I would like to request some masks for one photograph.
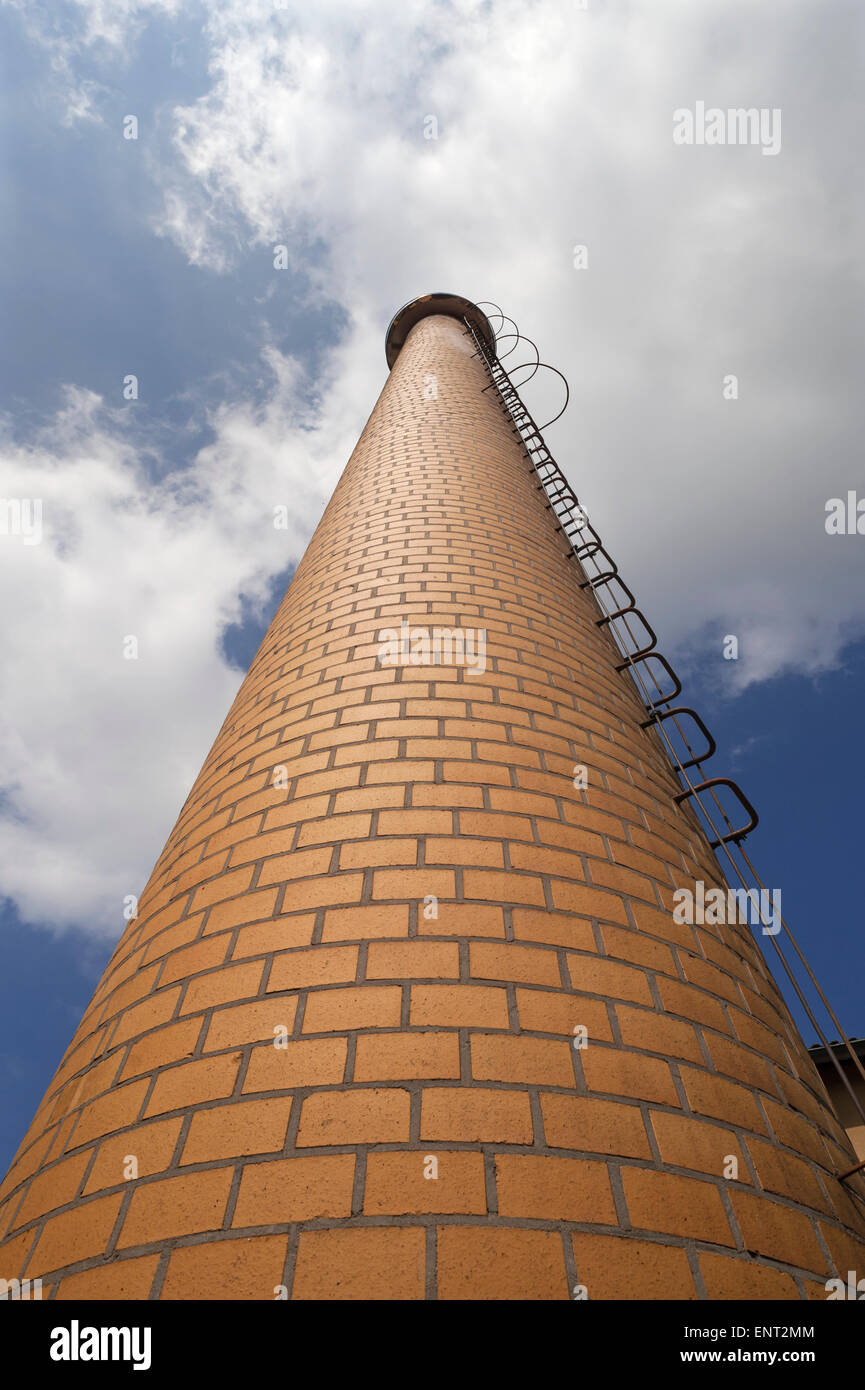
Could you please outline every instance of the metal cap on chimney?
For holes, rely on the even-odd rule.
[[[491,350],[495,352],[495,335],[485,314],[472,302],[462,296],[436,291],[410,301],[397,311],[390,323],[386,336],[386,357],[388,368],[392,367],[412,327],[422,318],[431,315],[443,315],[452,316],[460,320],[468,319],[484,339]]]

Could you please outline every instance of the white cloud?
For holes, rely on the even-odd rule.
[[[302,396],[299,368],[270,348],[266,355],[272,378],[269,396],[260,408],[242,402],[220,408],[212,417],[213,439],[186,468],[153,481],[131,445],[120,413],[108,410],[96,395],[69,387],[64,410],[30,447],[0,446],[4,498],[42,499],[42,544],[25,544],[23,535],[0,534],[0,551],[9,601],[2,614],[0,777],[0,883],[26,920],[117,934],[124,896],[139,893],[240,683],[219,652],[224,626],[240,617],[240,593],[259,603],[269,598],[269,577],[298,559],[333,487],[359,428],[353,403],[346,399],[319,429],[297,420],[291,402]],[[287,505],[292,529],[275,529],[274,507]],[[124,659],[122,643],[129,634],[138,638],[139,658]]]
[[[858,254],[865,218],[854,165],[837,136],[848,121],[847,97],[833,107],[813,70],[843,71],[850,37],[845,23],[810,34],[814,6],[734,2],[720,16],[679,0],[649,6],[591,6],[586,13],[550,0],[441,4],[392,0],[362,13],[348,0],[316,8],[249,3],[216,5],[208,25],[213,86],[197,103],[174,112],[177,165],[162,170],[167,208],[160,226],[195,263],[225,270],[251,247],[286,241],[320,285],[371,324],[360,350],[380,354],[382,326],[401,301],[435,287],[498,300],[571,380],[572,407],[550,441],[669,649],[718,622],[737,631],[745,654],[735,671],[740,686],[787,670],[816,671],[836,664],[842,644],[865,631],[863,556],[855,541],[825,536],[823,504],[861,478],[862,404],[852,357],[862,279]],[[785,133],[781,155],[768,161],[754,148],[680,148],[672,144],[672,111],[698,99],[724,106],[782,107]],[[541,415],[555,413],[558,388],[551,380],[527,391]],[[308,236],[322,237],[329,255],[317,273],[304,256]],[[739,376],[739,400],[724,401],[721,381],[729,372]],[[589,246],[589,270],[573,270],[572,246]],[[439,140],[423,139],[424,117],[437,116]]]

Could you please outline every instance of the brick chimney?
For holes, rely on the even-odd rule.
[[[674,919],[673,890],[724,882],[695,816],[673,800],[680,787],[605,629],[495,392],[464,320],[493,345],[485,315],[457,295],[417,299],[396,316],[387,339],[389,378],[124,933],[0,1189],[0,1277],[37,1279],[60,1299],[564,1299],[823,1298],[826,1279],[865,1267],[863,1183],[835,1179],[856,1160],[748,926],[683,924]]]

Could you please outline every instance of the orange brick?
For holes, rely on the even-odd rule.
[[[751,1179],[740,1142],[733,1132],[717,1125],[711,1125],[690,1116],[676,1115],[652,1111],[651,1119],[663,1164],[690,1169],[717,1177],[724,1177],[729,1155],[735,1157],[738,1164],[738,1182],[750,1183]]]
[[[444,1226],[438,1233],[438,1298],[448,1300],[462,1299],[475,1300],[565,1299],[570,1297],[561,1240],[558,1234],[535,1230],[461,1226]]]
[[[479,786],[467,786],[461,787],[451,782],[445,785],[420,785],[416,783],[412,790],[413,807],[451,807],[466,807],[479,808],[483,806],[483,789]],[[446,826],[434,826],[436,832],[450,830],[450,823]]]
[[[615,1047],[603,1048],[591,1045],[579,1052],[588,1089],[592,1091],[651,1100],[665,1105],[677,1106],[679,1102],[669,1065],[663,1060],[625,1051]]]
[[[775,1074],[778,1085],[790,1107],[803,1113],[816,1123],[823,1123],[824,1128],[833,1133],[834,1117],[827,1116],[825,1109],[819,1104],[811,1090],[800,1081],[777,1068]]]
[[[383,1027],[398,1027],[400,1022],[402,993],[398,986],[364,985],[352,988],[323,989],[311,992],[307,999],[303,1028],[304,1033],[333,1032],[362,1028]]]
[[[514,934],[517,939],[593,952],[596,948],[591,923],[586,919],[559,913],[515,908],[513,912]]]
[[[158,1254],[124,1260],[112,1260],[107,1264],[66,1277],[61,1281],[55,1299],[59,1301],[69,1300],[84,1301],[147,1300],[160,1259]]]
[[[581,858],[576,853],[517,842],[509,846],[510,864],[514,868],[584,883],[585,877]]]
[[[658,879],[665,884],[669,883],[668,864],[678,871],[679,867],[679,858],[675,851],[660,840],[657,844],[658,854],[653,854],[614,840],[611,846],[614,860],[619,863]]]
[[[592,1233],[576,1232],[572,1235],[578,1280],[585,1289],[589,1300],[622,1299],[623,1295],[635,1300],[692,1300],[697,1298],[686,1252],[681,1248],[620,1237]]]
[[[147,1117],[212,1100],[226,1097],[232,1092],[240,1063],[240,1052],[197,1060],[172,1067],[158,1076],[145,1112]]]
[[[580,1097],[545,1092],[540,1098],[546,1141],[549,1147],[638,1158],[651,1158],[651,1151],[639,1107],[620,1104],[595,1097]]]
[[[821,1232],[830,1252],[837,1274],[846,1280],[848,1271],[852,1269],[858,1271],[865,1267],[865,1239],[858,1238],[822,1220],[819,1224]]]
[[[300,1233],[292,1299],[337,1300],[348,1299],[392,1301],[424,1298],[426,1235],[424,1229],[407,1227],[304,1231]]]
[[[578,829],[572,824],[566,824],[550,820],[542,819],[537,822],[538,839],[542,845],[556,846],[577,853],[587,854],[595,857],[606,858],[606,851],[601,837],[584,829]]]
[[[52,1113],[51,1120],[58,1119],[77,1105],[82,1104],[105,1092],[116,1079],[121,1055],[115,1050],[110,1055],[91,1064],[79,1077],[72,1080],[62,1089],[57,1104],[57,1109]]]
[[[426,864],[448,864],[460,866],[490,867],[501,869],[504,865],[504,856],[502,844],[497,841],[473,839],[465,836],[447,838],[431,837],[426,840],[425,859]]]
[[[482,943],[472,943],[469,950],[471,975],[475,978],[514,981],[544,985],[561,986],[562,982],[557,951],[544,947],[529,947],[512,944]]]
[[[711,1036],[706,1039],[708,1049],[717,1070],[749,1085],[767,1090],[774,1089],[769,1068],[764,1058],[758,1056],[751,1050],[729,1039]]]
[[[616,1224],[616,1212],[606,1164],[583,1159],[525,1155],[497,1155],[495,1162],[499,1212],[502,1216],[529,1218],[553,1221],[587,1221],[606,1224]]]
[[[264,966],[262,960],[254,960],[247,965],[231,965],[222,970],[212,970],[189,981],[181,1008],[181,1013],[196,1013],[220,1004],[253,998],[259,991]]]
[[[369,735],[369,727],[366,723],[342,729],[327,729],[312,735],[309,743],[310,749],[333,748],[341,748],[348,744],[366,741]]]
[[[701,990],[682,983],[658,977],[657,984],[665,1011],[708,1026],[730,1034],[732,1029],[721,1003]]]
[[[638,932],[605,924],[601,929],[607,955],[622,960],[670,975],[676,975],[676,970],[673,954],[669,947]]]
[[[752,1138],[747,1142],[757,1174],[757,1178],[763,1189],[789,1198],[797,1203],[824,1211],[832,1210],[812,1168],[801,1159],[786,1153],[771,1144]]]
[[[415,699],[407,702],[407,715],[412,716],[431,716],[437,720],[444,717],[461,718],[466,715],[466,706],[463,701],[440,699]]]
[[[288,1238],[284,1235],[259,1235],[254,1237],[200,1243],[175,1249],[172,1253],[160,1295],[161,1300],[203,1301],[214,1300],[273,1301],[282,1282]]]
[[[412,987],[410,1021],[413,1026],[435,1025],[441,1027],[494,1027],[506,1029],[509,1025],[507,995],[504,987],[457,985],[416,985]]]
[[[318,796],[294,797],[287,803],[274,803],[266,811],[263,823],[263,831],[269,831],[285,826],[292,826],[299,823],[317,819],[327,814],[330,800],[329,795],[322,794]],[[287,794],[281,789],[272,789],[275,791],[280,790],[283,797]],[[240,803],[238,812],[244,804]]]
[[[539,906],[544,904],[544,892],[542,880],[530,874],[468,869],[463,872],[464,898],[491,901],[497,903],[515,903]]]
[[[470,1043],[473,1077],[477,1080],[570,1087],[575,1085],[570,1046],[566,1042],[522,1036],[476,1033],[471,1036]]]
[[[283,904],[283,912],[299,912],[323,906],[328,907],[339,904],[357,903],[362,893],[363,874],[341,873],[324,877],[319,877],[287,884]],[[267,876],[267,881],[282,881],[282,860],[274,860],[263,866],[260,882]]]
[[[344,845],[340,852],[339,869],[366,868],[383,866],[388,867],[400,865],[416,866],[418,862],[418,843],[417,839],[401,838],[388,838],[353,842]]]
[[[382,720],[399,717],[399,702],[394,700],[389,702],[372,702],[349,708],[342,707],[341,724],[374,720]],[[341,704],[345,697],[341,697],[340,702]]]
[[[34,1123],[30,1128],[39,1132],[39,1137],[30,1143],[28,1133],[17,1151],[20,1156],[14,1159],[0,1189],[0,1201],[6,1198],[7,1194],[19,1189],[26,1180],[30,1178],[41,1162],[47,1161],[63,1151],[66,1139],[77,1117],[73,1115],[57,1125],[50,1140],[46,1143],[46,1134]],[[3,1207],[8,1218],[12,1214],[8,1207]]]
[[[631,1223],[635,1228],[666,1233],[722,1245],[735,1246],[735,1240],[730,1230],[718,1188],[709,1181],[699,1181],[670,1174],[646,1169],[624,1168],[621,1175]]]
[[[372,1088],[339,1092],[329,1091],[314,1093],[303,1101],[297,1147],[368,1143],[408,1142],[410,1099],[408,1091],[395,1088],[379,1089]]]
[[[176,987],[149,998],[128,1009],[120,1016],[111,1035],[111,1046],[113,1047],[169,1020],[174,1014],[180,995],[180,987]]]
[[[700,1267],[709,1300],[796,1300],[799,1295],[791,1276],[768,1266],[746,1259],[735,1259],[702,1251],[699,1256]]]
[[[693,1026],[683,1021],[671,1019],[654,1011],[632,1008],[620,1003],[615,1008],[624,1046],[685,1058],[703,1065],[703,1055]]]
[[[638,928],[643,934],[658,937],[664,941],[679,944],[691,950],[695,950],[695,931],[691,925],[674,922],[671,911],[663,911],[646,903],[634,901],[632,905],[633,916]]]
[[[234,898],[248,890],[253,874],[253,868],[248,866],[234,871],[224,873],[210,882],[202,885],[196,889],[191,902],[191,911],[196,912],[214,904]]]
[[[476,812],[467,810],[460,813],[460,831],[468,836],[483,836],[503,840],[533,840],[531,822],[527,817],[507,814],[497,814],[489,812]]]
[[[315,946],[308,949],[279,954],[274,959],[267,985],[267,991],[304,989],[311,986],[339,982],[349,982],[355,979],[357,968],[358,946],[327,947]]]
[[[515,790],[509,787],[505,788],[494,786],[489,789],[490,804],[493,810],[524,815],[556,816],[556,805],[552,797],[544,796],[525,790]]]
[[[121,1128],[131,1123],[138,1117],[142,1102],[150,1084],[148,1079],[125,1084],[83,1107],[68,1147],[77,1147],[110,1131]]]
[[[346,941],[390,937],[408,937],[409,908],[400,904],[363,906],[326,911],[322,938],[324,942]]]
[[[257,922],[271,917],[274,912],[277,894],[276,889],[271,888],[260,892],[254,891],[234,900],[217,905],[210,910],[204,934],[210,934],[230,929],[238,925]]]
[[[554,905],[557,909],[578,914],[586,917],[628,925],[628,918],[622,898],[611,892],[606,892],[580,883],[563,881],[554,881],[552,885],[552,893]]]
[[[368,949],[366,979],[405,979],[420,978],[458,979],[460,971],[458,946],[454,942],[424,942],[413,940],[405,942],[372,942]]]
[[[776,1102],[764,1097],[763,1103],[773,1131],[783,1145],[794,1149],[818,1163],[827,1165],[827,1154],[825,1146],[817,1130],[803,1117]]]
[[[478,936],[504,938],[505,934],[503,911],[501,907],[470,903],[439,903],[437,919],[424,919],[419,909],[418,918],[418,931],[420,936],[429,935],[435,936],[450,935],[474,937]]]
[[[686,978],[691,983],[722,999],[742,1007],[742,995],[737,981],[713,964],[682,951],[680,957]]]
[[[399,717],[399,701],[374,701],[346,708],[345,704],[346,696],[334,697],[333,703],[335,707],[342,707],[341,724],[395,718]]]
[[[380,869],[373,873],[373,898],[381,900],[399,898],[422,899],[430,895],[446,899],[455,897],[455,879],[452,871],[437,869]]]
[[[424,836],[438,834],[449,834],[453,827],[452,813],[448,810],[419,809],[383,810],[378,815],[378,834],[382,836],[394,836],[403,835]]]
[[[654,894],[651,881],[643,876],[623,867],[598,860],[591,860],[590,871],[593,884],[612,889],[624,895],[654,903]],[[667,881],[667,876],[664,872],[662,880]]]
[[[306,1040],[288,1040],[286,1047],[268,1046],[253,1049],[243,1087],[244,1092],[280,1090],[311,1086],[340,1084],[344,1077],[348,1041],[344,1038],[315,1038]]]
[[[649,1006],[653,1003],[651,992],[646,975],[641,970],[601,958],[584,955],[568,954],[568,963],[572,987],[582,992],[637,1002]]]
[[[338,787],[355,787],[359,779],[359,767],[334,767],[325,772],[316,773],[311,771],[300,776],[296,783],[296,795],[304,798],[322,791],[330,791]],[[317,765],[324,766],[327,755]]]
[[[803,1213],[758,1195],[732,1190],[730,1197],[747,1251],[822,1274],[827,1271],[827,1263],[818,1243],[812,1224]]]
[[[411,1215],[420,1213],[467,1214],[486,1215],[487,1207],[483,1154],[435,1150],[435,1167],[429,1163],[430,1156],[421,1149],[413,1152],[373,1152],[368,1156],[364,1208],[365,1215]]]
[[[160,1028],[148,1034],[132,1045],[120,1075],[121,1079],[125,1080],[164,1065],[192,1055],[202,1030],[202,1022],[199,1017]]]
[[[781,1039],[756,1019],[731,1008],[729,1012],[737,1035],[740,1041],[784,1066],[789,1068],[789,1057]]]
[[[261,1000],[252,1003],[218,1009],[213,1013],[205,1041],[204,1052],[210,1052],[258,1041],[273,1040],[277,1029],[292,1032],[298,999],[292,996]]]
[[[37,1242],[35,1250],[26,1264],[27,1278],[43,1277],[56,1269],[96,1256],[104,1249],[113,1230],[124,1194],[90,1199],[47,1221]]]
[[[203,859],[181,874],[172,882],[170,892],[174,895],[184,893],[197,884],[201,884],[208,880],[213,880],[215,875],[219,875],[226,863],[228,857],[226,852],[218,852]],[[205,904],[195,902],[195,898],[192,898],[196,908]],[[163,900],[163,893],[157,895],[160,901]]]
[[[238,932],[231,958],[235,960],[251,956],[263,956],[273,951],[280,951],[309,945],[312,941],[316,917],[316,913],[297,913],[278,919],[272,919],[243,928]]]
[[[350,1216],[356,1157],[352,1153],[311,1157],[289,1158],[261,1164],[246,1165],[243,1170],[233,1222],[235,1227],[282,1223],[324,1218],[345,1218]]]
[[[196,940],[204,920],[204,914],[200,913],[193,917],[185,918],[175,926],[161,932],[155,936],[147,947],[143,957],[147,963],[151,963],[166,955],[170,955]],[[134,960],[134,955],[130,960]]]
[[[84,1195],[125,1183],[130,1156],[135,1159],[137,1166],[137,1177],[142,1178],[161,1172],[169,1166],[176,1147],[182,1124],[182,1116],[171,1119],[153,1122],[102,1140],[84,1188]]]
[[[35,1229],[30,1230],[4,1240],[0,1246],[0,1277],[9,1280],[22,1277],[36,1239]],[[32,1277],[40,1277],[35,1267],[31,1271]]]
[[[519,1091],[491,1090],[475,1087],[456,1088],[448,1087],[430,1087],[423,1090],[420,1134],[421,1142],[434,1141],[528,1144],[532,1142],[532,1122],[528,1093]]]
[[[136,1187],[118,1239],[118,1248],[127,1248],[190,1234],[221,1229],[233,1175],[233,1168],[219,1168],[158,1180]]]
[[[290,853],[278,854],[266,859],[260,870],[258,884],[262,885],[283,882],[291,884],[291,895],[294,900],[306,885],[295,882],[311,877],[327,875],[333,853],[329,846],[313,849],[297,850]],[[258,837],[250,848],[250,854],[258,845],[258,855],[263,854],[262,837]],[[275,849],[278,836],[274,834],[266,838]],[[285,841],[284,831],[280,838]]]
[[[398,785],[387,787],[366,787],[356,790],[338,792],[335,798],[334,809],[337,814],[358,810],[395,807],[402,806],[404,793]]]
[[[263,1154],[281,1150],[284,1145],[291,1103],[290,1099],[235,1102],[194,1112],[180,1162],[185,1165],[254,1154]]]
[[[10,1227],[13,1230],[52,1210],[64,1206],[75,1197],[91,1156],[91,1151],[62,1160],[34,1177]]]
[[[307,821],[301,827],[298,839],[298,847],[323,844],[328,845],[346,840],[369,837],[371,822],[370,814],[357,814],[330,816],[320,821]]]
[[[563,1034],[573,1037],[575,1027],[586,1027],[588,1039],[612,1041],[612,1034],[606,1005],[602,1002],[574,995],[569,992],[553,992],[546,990],[517,988],[516,995],[520,1026],[523,1031],[532,1031]]]
[[[219,965],[224,961],[228,948],[228,938],[224,935],[203,939],[183,949],[176,952],[165,960],[160,978],[160,985],[165,985]]]
[[[459,1079],[460,1073],[459,1039],[456,1033],[413,1032],[409,1033],[362,1034],[357,1037],[354,1080],[360,1082],[396,1080]]]
[[[139,903],[139,914],[137,919],[133,919],[140,929],[141,933],[141,940],[149,940],[161,931],[177,922],[184,912],[187,901],[186,896],[179,896],[167,906],[161,910],[153,911],[149,904],[145,905],[145,894]]]
[[[765,1126],[762,1120],[753,1094],[738,1084],[691,1067],[682,1066],[680,1070],[687,1097],[691,1108],[698,1113],[727,1121],[762,1134],[765,1133]]]
[[[366,776],[366,786],[398,781],[404,783],[431,781],[435,773],[435,765],[433,761],[407,758],[396,761],[398,757],[398,744],[394,742],[392,752],[389,744],[381,744],[379,750],[384,761],[368,766]]]

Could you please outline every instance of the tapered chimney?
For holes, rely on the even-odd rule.
[[[387,335],[389,378],[142,895],[0,1189],[0,1277],[36,1279],[60,1299],[466,1299],[823,1298],[827,1279],[865,1268],[862,1181],[836,1178],[856,1160],[748,926],[680,923],[673,892],[724,880],[668,761],[575,563],[477,348],[495,346],[486,316],[459,295],[430,295],[401,310]]]

